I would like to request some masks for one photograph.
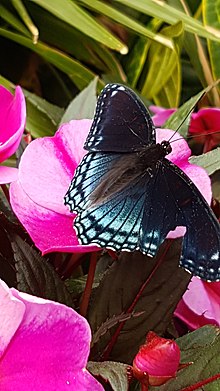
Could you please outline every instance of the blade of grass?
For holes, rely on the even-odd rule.
[[[82,32],[87,35],[110,48],[120,52],[122,54],[127,54],[128,50],[127,46],[106,29],[93,18],[73,1],[69,0],[65,0],[65,2],[62,0],[30,0],[39,6],[45,9],[54,15],[58,18],[64,21]]]
[[[80,0],[80,2],[84,4],[88,7],[108,17],[134,31],[139,34],[140,34],[157,42],[172,49],[174,49],[173,45],[172,40],[167,37],[157,33],[145,27],[140,23],[129,17],[125,14],[106,4],[98,0],[92,0],[94,1],[86,0]]]
[[[169,5],[162,1],[156,0],[114,0],[120,3],[125,5],[145,14],[161,19],[170,24],[174,24],[181,20],[184,24],[185,30],[194,33],[198,34],[200,36],[218,41],[220,41],[220,31],[210,26],[203,26],[203,24],[192,17],[189,16],[173,7],[169,6]]]
[[[38,29],[34,24],[29,15],[22,1],[20,0],[12,0],[12,4],[27,27],[31,33],[32,35],[34,45],[35,44],[37,43],[39,37],[39,33]]]
[[[5,7],[2,5],[0,5],[0,14],[2,19],[12,26],[17,30],[28,37],[30,37],[30,33],[27,28],[23,25],[19,19]]]
[[[64,53],[59,50],[53,48],[39,41],[35,46],[31,40],[18,34],[14,33],[0,27],[0,35],[12,40],[28,48],[37,53],[49,62],[54,65],[68,75],[80,90],[84,88],[93,80],[96,75],[91,71],[80,63]],[[99,87],[104,85],[99,81]]]

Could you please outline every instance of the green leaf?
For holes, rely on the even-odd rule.
[[[109,382],[113,390],[114,391],[127,391],[129,386],[129,382],[127,373],[128,367],[128,365],[117,362],[110,361],[100,362],[95,362],[89,361],[87,365],[87,369],[95,376],[99,376],[103,378],[104,380]]]
[[[102,354],[112,339],[116,329],[120,327],[118,338],[108,359],[130,363],[133,359],[140,345],[144,342],[147,333],[150,329],[160,334],[165,331],[170,321],[172,314],[188,283],[191,277],[187,272],[179,267],[179,261],[181,241],[177,240],[169,242],[165,242],[161,247],[157,257],[153,258],[145,256],[138,252],[121,254],[120,259],[112,264],[105,273],[98,288],[94,290],[88,314],[88,319],[94,334],[103,323],[112,318],[128,311],[136,313],[143,312],[142,316],[134,317],[107,331],[94,346],[90,353],[92,358]],[[136,301],[135,307],[131,308],[133,302]],[[160,266],[156,266],[160,259]],[[137,292],[141,292],[139,298]],[[153,274],[153,278],[149,277]]]
[[[29,37],[30,35],[29,31],[27,29],[21,22],[17,17],[6,8],[2,5],[0,5],[0,12],[1,18],[5,20],[7,23],[11,25],[16,29],[25,35]]]
[[[68,75],[72,81],[76,84],[79,89],[85,88],[90,81],[93,80],[96,75],[91,71],[80,63],[64,53],[43,43],[39,41],[35,44],[29,39],[19,34],[14,33],[0,27],[0,35],[12,40],[28,48],[37,53],[44,58],[49,62]]]
[[[217,171],[218,170],[220,170],[220,147],[216,149],[208,152],[204,154],[198,156],[194,156],[190,157],[190,163],[195,164],[204,168],[207,172],[210,175]]]
[[[220,379],[213,381],[206,385],[202,385],[195,387],[196,384],[206,380],[217,374],[220,376],[219,370],[220,366],[220,329],[213,326],[205,326],[195,331],[187,334],[176,340],[181,350],[181,363],[190,363],[192,364],[177,372],[176,378],[159,387],[153,387],[149,390],[160,391],[175,391],[184,389],[188,387],[193,390],[216,391],[220,390]]]
[[[11,82],[5,78],[1,75],[0,76],[0,84],[4,86],[6,88],[12,93],[14,93],[15,89],[15,85]]]
[[[189,116],[192,111],[201,98],[212,88],[212,86],[208,86],[208,87],[204,89],[184,103],[177,111],[172,114],[166,122],[163,127],[169,129],[178,130],[178,133],[184,137],[186,137],[187,136],[189,120],[190,120]]]
[[[202,1],[203,11],[203,17],[204,23],[205,25],[209,25],[216,29],[220,30],[220,5],[219,0],[204,0]],[[214,79],[219,79],[220,77],[220,43],[211,41],[212,40],[208,40],[208,47],[209,53]]]
[[[26,98],[27,112],[27,117],[26,128],[31,134],[34,138],[48,136],[52,136],[57,129],[59,123],[64,111],[63,109],[59,107],[48,102],[42,98],[26,90],[23,90],[24,94]]]
[[[82,277],[74,278],[72,278],[65,280],[65,283],[67,287],[73,298],[78,298],[83,292],[86,286],[88,275],[83,275]],[[97,288],[99,284],[102,277],[102,274],[100,273],[95,276],[92,286],[92,290],[93,289]]]
[[[128,56],[128,60],[125,65],[125,68],[129,83],[132,88],[136,88],[137,83],[140,76],[144,68],[151,43],[151,41],[143,37],[139,37],[137,41],[133,47],[129,52]],[[149,29],[150,27],[152,31],[157,31],[161,25],[162,23],[163,22],[156,20],[158,19],[153,19],[149,24]]]
[[[91,83],[74,98],[67,108],[60,122],[60,124],[67,122],[74,119],[92,119],[94,115],[97,99],[96,92],[98,77],[96,77]]]
[[[187,32],[185,32],[184,36],[183,45],[190,59],[190,61],[194,68],[196,72],[198,77],[202,83],[203,87],[206,87],[208,83],[207,82],[205,72],[207,72],[207,60],[205,57],[205,52],[203,48],[200,40],[197,35]],[[167,3],[177,9],[185,13],[186,14],[191,16],[189,12],[190,12],[187,5],[188,5],[188,0],[187,2],[183,0],[168,0]],[[204,61],[206,61],[206,64],[204,64]]]
[[[60,302],[72,307],[73,305],[71,296],[67,290],[64,281],[61,280],[47,260],[40,255],[37,251],[26,242],[21,239],[18,235],[11,233],[7,236],[11,239],[11,245],[14,253],[15,265],[17,273],[17,288],[22,291],[33,295]]]
[[[179,103],[180,98],[181,86],[181,74],[180,63],[177,58],[177,62],[172,74],[171,75],[169,79],[165,84],[158,94],[153,96],[153,99],[156,105],[169,108],[177,107]]]
[[[41,8],[36,6],[34,3],[29,3],[29,7],[30,11],[34,16],[35,21],[39,28],[41,35],[41,40],[52,46],[57,48],[64,52],[69,54],[86,64],[90,65],[92,69],[97,69],[105,73],[110,72],[116,74],[123,74],[122,68],[114,53],[104,45],[100,45],[98,42],[87,36],[62,20],[57,18],[52,14]],[[80,45],[73,45],[73,42],[80,42]],[[122,79],[126,80],[124,74]]]
[[[35,26],[28,13],[22,1],[20,0],[11,0],[12,3],[21,18],[26,26],[27,26],[32,35],[33,39],[33,43],[36,44],[38,40],[39,35],[39,31],[37,27]]]
[[[112,19],[116,22],[121,24],[132,30],[137,34],[139,34],[151,39],[161,44],[170,48],[170,49],[174,49],[173,45],[172,40],[165,36],[156,33],[150,29],[144,27],[141,23],[134,20],[129,17],[125,14],[102,2],[97,0],[89,1],[91,0],[80,0],[80,2],[100,13],[107,16]]]
[[[27,113],[26,128],[31,134],[34,138],[46,136],[52,136],[57,129],[59,123],[64,111],[63,109],[46,101],[46,100],[24,89],[23,90],[26,100]],[[0,83],[8,89],[13,93],[15,89],[15,85],[2,76],[0,74]]]
[[[167,27],[162,30],[165,35],[174,39],[176,50],[173,51],[156,43],[152,43],[149,50],[149,67],[146,79],[142,88],[142,95],[146,96],[149,99],[153,99],[157,105],[168,107],[174,107],[178,105],[180,96],[181,74],[179,53],[182,39],[183,29],[183,24],[180,22],[175,25]]]
[[[114,0],[143,13],[162,20],[169,24],[173,24],[182,21],[184,24],[184,28],[185,30],[199,35],[203,37],[218,41],[220,41],[220,31],[210,26],[204,27],[202,23],[180,11],[175,8],[168,5],[164,1],[146,0]]]
[[[70,0],[65,0],[65,4],[62,0],[31,0],[54,15],[67,23],[83,32],[85,34],[110,48],[118,51],[122,54],[127,54],[128,51],[127,46],[118,39],[100,24],[80,7],[74,2]]]

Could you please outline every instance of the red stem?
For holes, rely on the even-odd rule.
[[[112,250],[108,249],[108,253],[113,260],[118,260],[118,256],[116,252]]]
[[[85,317],[86,317],[88,306],[91,294],[94,278],[97,262],[98,254],[97,252],[93,252],[91,256],[89,270],[87,279],[85,289],[83,293],[82,299],[80,307],[80,314]]]
[[[203,153],[209,152],[211,149],[212,140],[211,139],[208,134],[207,137],[205,140],[203,148]]]
[[[148,391],[149,389],[148,385],[144,384],[141,384],[141,391]]]
[[[83,254],[81,253],[72,253],[68,254],[65,260],[61,265],[60,270],[60,274],[61,272],[64,279],[65,279],[70,277],[75,269],[80,266],[83,260]]]
[[[193,391],[198,389],[205,385],[210,383],[218,379],[220,379],[220,373],[218,374],[217,374],[209,378],[203,380],[193,385],[192,385],[180,390],[181,391]]]
[[[168,251],[171,245],[172,241],[169,241],[163,253],[159,259],[158,258],[157,262],[152,271],[146,280],[142,285],[139,290],[135,298],[129,308],[127,309],[126,313],[131,313],[136,305],[138,301],[141,297],[144,290],[149,282],[152,278],[163,261],[164,257]],[[124,326],[125,322],[121,322],[117,328],[110,341],[106,347],[103,353],[103,361],[107,361],[110,354],[114,346],[121,331]]]

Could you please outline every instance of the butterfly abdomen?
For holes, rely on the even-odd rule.
[[[102,182],[98,186],[92,193],[90,196],[90,202],[89,207],[100,204],[104,203],[108,199],[115,194],[121,191],[130,184],[131,187],[140,176],[146,175],[146,180],[148,176],[152,176],[152,172],[154,171],[155,167],[162,158],[167,154],[166,150],[162,144],[153,144],[144,147],[141,151],[134,153],[126,153],[122,155],[120,159],[117,160],[117,163],[114,163],[108,173],[102,178]]]

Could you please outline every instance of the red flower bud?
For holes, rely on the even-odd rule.
[[[175,341],[167,339],[162,338],[158,336],[153,332],[149,332],[147,335],[146,342],[143,346],[140,347],[139,351],[135,357],[133,363],[133,374],[142,384],[146,384],[154,386],[158,386],[163,384],[175,376],[179,366],[180,360],[180,350],[178,346]]]

